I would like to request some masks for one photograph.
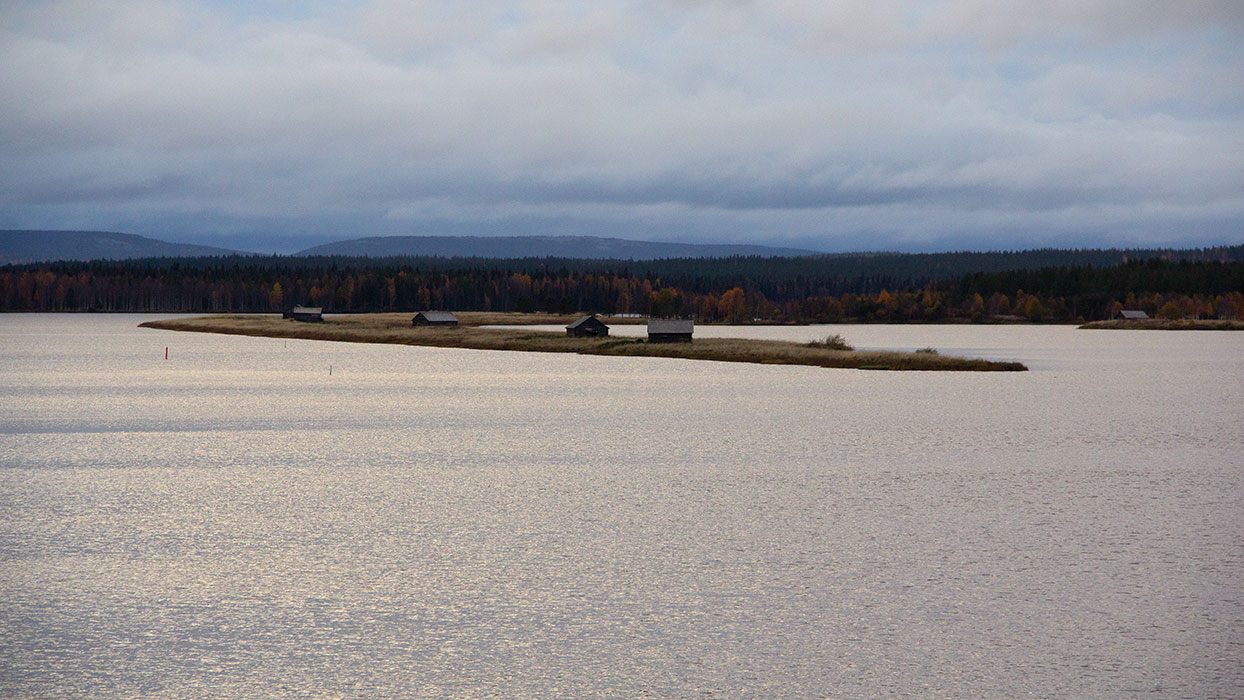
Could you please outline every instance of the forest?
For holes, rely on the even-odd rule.
[[[296,304],[321,306],[329,313],[425,310],[595,312],[691,317],[701,322],[763,323],[889,322],[1079,322],[1111,318],[1122,307],[1169,318],[1244,318],[1244,246],[1173,258],[1154,256],[1108,265],[1081,264],[963,273],[962,269],[990,267],[964,256],[1007,255],[985,253],[768,258],[678,259],[639,262],[559,259],[271,257],[247,256],[46,263],[0,266],[0,311],[190,312],[275,312]],[[878,258],[897,256],[885,265]]]

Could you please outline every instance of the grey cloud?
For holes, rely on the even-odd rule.
[[[926,18],[926,30],[945,36],[974,37],[998,48],[1018,42],[1052,38],[1099,42],[1116,42],[1125,40],[1208,30],[1222,30],[1236,37],[1244,26],[1244,5],[1234,0],[1188,0],[1181,2],[1168,2],[1164,0],[1087,0],[1034,3],[1021,0],[954,0]]]
[[[625,4],[537,3],[516,14],[508,3],[483,3],[468,13],[449,3],[381,1],[300,19],[257,11],[241,17],[190,3],[118,4],[106,18],[85,3],[12,4],[0,9],[0,66],[0,155],[10,167],[0,181],[0,221],[46,226],[59,207],[67,221],[91,208],[104,220],[223,227],[318,228],[314,221],[354,222],[358,235],[440,226],[525,227],[633,228],[638,236],[712,235],[855,241],[865,231],[896,243],[962,239],[965,231],[1048,231],[1049,239],[1099,230],[1158,237],[1201,220],[1220,231],[1244,222],[1238,194],[1244,175],[1241,103],[1223,94],[1244,77],[1241,49],[1149,31],[1135,47],[1132,19],[1108,22],[1113,3],[1059,4],[1026,29],[1019,4],[1002,13],[965,0],[931,10],[917,3],[677,3],[644,12]],[[1113,51],[1025,52],[1018,39],[1061,36],[1087,27],[1122,44]],[[1210,26],[1188,12],[1140,2],[1134,12],[1182,31]],[[1013,42],[1002,58],[951,39],[975,36]],[[1223,3],[1202,3],[1200,9],[1238,27],[1238,11]]]

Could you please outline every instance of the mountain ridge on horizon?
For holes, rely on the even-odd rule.
[[[597,259],[648,260],[679,257],[726,257],[737,256],[788,257],[822,255],[827,254],[816,250],[747,244],[706,244],[645,241],[587,236],[507,236],[503,237],[457,236],[378,236],[334,241],[286,254],[281,257],[322,256],[369,257],[472,257],[495,258],[550,257]],[[112,260],[175,257],[204,257],[242,255],[268,256],[264,253],[189,243],[175,243],[140,235],[108,231],[76,230],[0,230],[0,265],[59,261]]]
[[[676,243],[589,236],[373,236],[326,243],[298,251],[295,256],[335,255],[377,257],[423,256],[501,258],[548,257],[593,259],[648,260],[661,258],[753,256],[766,257],[800,257],[826,254],[816,250],[749,244]]]
[[[199,257],[247,254],[236,250],[203,245],[169,242],[134,234],[106,231],[74,230],[0,230],[0,265],[46,262],[106,259],[118,260],[154,257]]]
[[[1088,265],[1114,264],[1130,257],[1153,257],[1232,260],[1244,257],[1244,245],[1228,244],[1198,248],[1092,248],[1070,249],[1043,248],[1002,251],[947,251],[936,253],[907,253],[896,251],[819,252],[812,250],[761,245],[672,243],[585,236],[517,236],[503,237],[403,236],[367,237],[326,243],[288,254],[276,255],[188,243],[175,243],[138,235],[101,231],[35,230],[0,230],[0,265],[70,261],[221,257],[228,256],[293,258],[306,257],[360,257],[378,260],[395,258],[498,259],[544,258],[648,262],[678,258],[706,259],[738,257],[826,259],[837,261],[904,258],[930,265],[940,260],[977,257],[1006,258],[1024,268],[1053,264]],[[985,272],[998,269],[997,260],[993,265],[969,266]]]

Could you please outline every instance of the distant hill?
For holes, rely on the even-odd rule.
[[[167,257],[188,257],[234,255],[238,251],[199,245],[172,243],[136,235],[112,232],[86,231],[2,230],[0,234],[0,265],[63,260],[129,259]]]
[[[810,250],[752,245],[667,243],[584,236],[522,236],[500,237],[395,236],[391,237],[369,237],[320,245],[294,253],[299,256],[364,256],[378,258],[405,256],[473,257],[478,258],[559,258],[641,260],[743,256],[782,257],[814,255],[819,253]]]

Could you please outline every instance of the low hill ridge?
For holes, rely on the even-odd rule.
[[[138,235],[103,231],[15,230],[0,231],[0,265],[63,260],[78,261],[105,259],[116,260],[169,257],[190,257],[236,255],[238,251],[208,246],[167,242]]]
[[[643,241],[587,236],[508,236],[504,237],[452,236],[388,236],[384,237],[367,237],[319,245],[294,253],[300,256],[355,256],[378,257],[421,256],[497,258],[561,258],[639,260],[738,256],[785,257],[816,255],[816,251],[802,249],[740,244],[696,244]]]

